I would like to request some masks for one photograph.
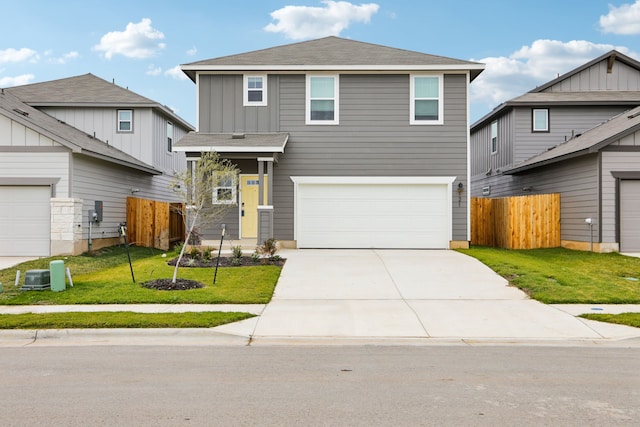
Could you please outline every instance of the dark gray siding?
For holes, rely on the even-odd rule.
[[[199,132],[278,132],[278,85],[279,81],[277,75],[268,75],[267,98],[267,106],[257,106],[243,107],[243,75],[209,75],[205,74],[199,76]]]
[[[457,176],[454,188],[460,181],[467,185],[467,75],[444,75],[444,125],[409,125],[409,75],[369,75],[341,74],[339,94],[340,125],[305,125],[305,75],[268,75],[268,107],[242,107],[242,75],[200,75],[199,80],[199,131],[224,132],[287,132],[291,135],[285,151],[274,170],[274,237],[279,240],[292,240],[294,236],[294,191],[291,176]],[[458,193],[453,190],[453,240],[467,240],[467,198],[465,193],[458,207]],[[225,219],[231,227],[231,234],[237,238],[237,211],[234,221],[230,213]]]
[[[490,186],[492,192],[488,197],[502,197],[534,194],[561,193],[561,240],[589,241],[589,229],[584,220],[590,216],[594,221],[594,241],[600,241],[598,231],[600,226],[598,218],[600,214],[598,202],[599,183],[598,170],[598,153],[566,161],[558,164],[535,169],[530,172],[512,176],[506,175],[496,176],[475,180],[472,186],[472,195],[479,198],[483,186]],[[528,187],[531,191],[523,191]]]
[[[275,171],[274,199],[275,203],[275,238],[283,240],[293,239],[293,185],[289,176],[456,176],[458,181],[466,182],[467,128],[466,75],[446,75],[444,83],[444,125],[409,125],[409,75],[340,75],[340,125],[305,125],[305,75],[280,76],[280,129],[290,132],[290,138],[286,151]],[[453,197],[453,240],[467,240],[466,196],[458,208],[457,193]]]

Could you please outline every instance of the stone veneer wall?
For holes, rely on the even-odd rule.
[[[82,229],[82,211],[83,203],[82,199],[66,198],[51,198],[51,256],[62,255],[76,255],[83,252]]]

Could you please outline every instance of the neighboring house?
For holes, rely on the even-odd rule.
[[[640,251],[640,227],[636,221],[640,197],[640,141],[637,137],[637,121],[634,113],[627,112],[640,104],[640,62],[616,51],[612,51],[523,95],[506,102],[471,126],[471,194],[475,197],[495,197],[547,193],[561,193],[561,242],[564,247],[602,252],[617,251]]]
[[[182,65],[182,70],[197,84],[197,131],[189,134],[173,147],[186,153],[191,168],[202,152],[214,151],[237,164],[240,170],[239,178],[221,179],[213,203],[233,203],[238,205],[223,221],[227,226],[227,238],[256,238],[260,241],[272,237],[286,245],[301,248],[444,248],[469,246],[468,190],[469,114],[468,86],[485,67],[481,64],[332,37],[320,39]],[[206,239],[220,238],[220,229],[216,226],[203,232]]]
[[[173,191],[169,188],[170,180],[176,171],[185,170],[185,154],[172,152],[172,144],[194,128],[163,105],[89,74],[70,78],[3,89],[0,95],[0,255],[42,256],[80,253],[87,250],[90,238],[95,248],[118,243],[118,224],[126,220],[126,198],[133,195],[156,200],[176,201]],[[93,222],[89,236],[89,211],[102,207],[100,222]]]

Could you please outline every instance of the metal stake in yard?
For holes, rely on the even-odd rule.
[[[133,283],[135,283],[135,278],[130,255],[129,246],[126,234],[126,222],[119,224],[119,234],[123,237],[130,267],[131,274]]]
[[[217,276],[217,272],[218,270],[223,242],[226,228],[226,224],[222,224],[221,227],[222,229],[218,255],[216,265],[214,276],[213,284],[215,285]]]

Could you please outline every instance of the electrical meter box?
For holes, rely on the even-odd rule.
[[[103,202],[101,201],[95,201],[94,206],[95,211],[96,215],[96,221],[98,222],[102,222],[103,218]]]

